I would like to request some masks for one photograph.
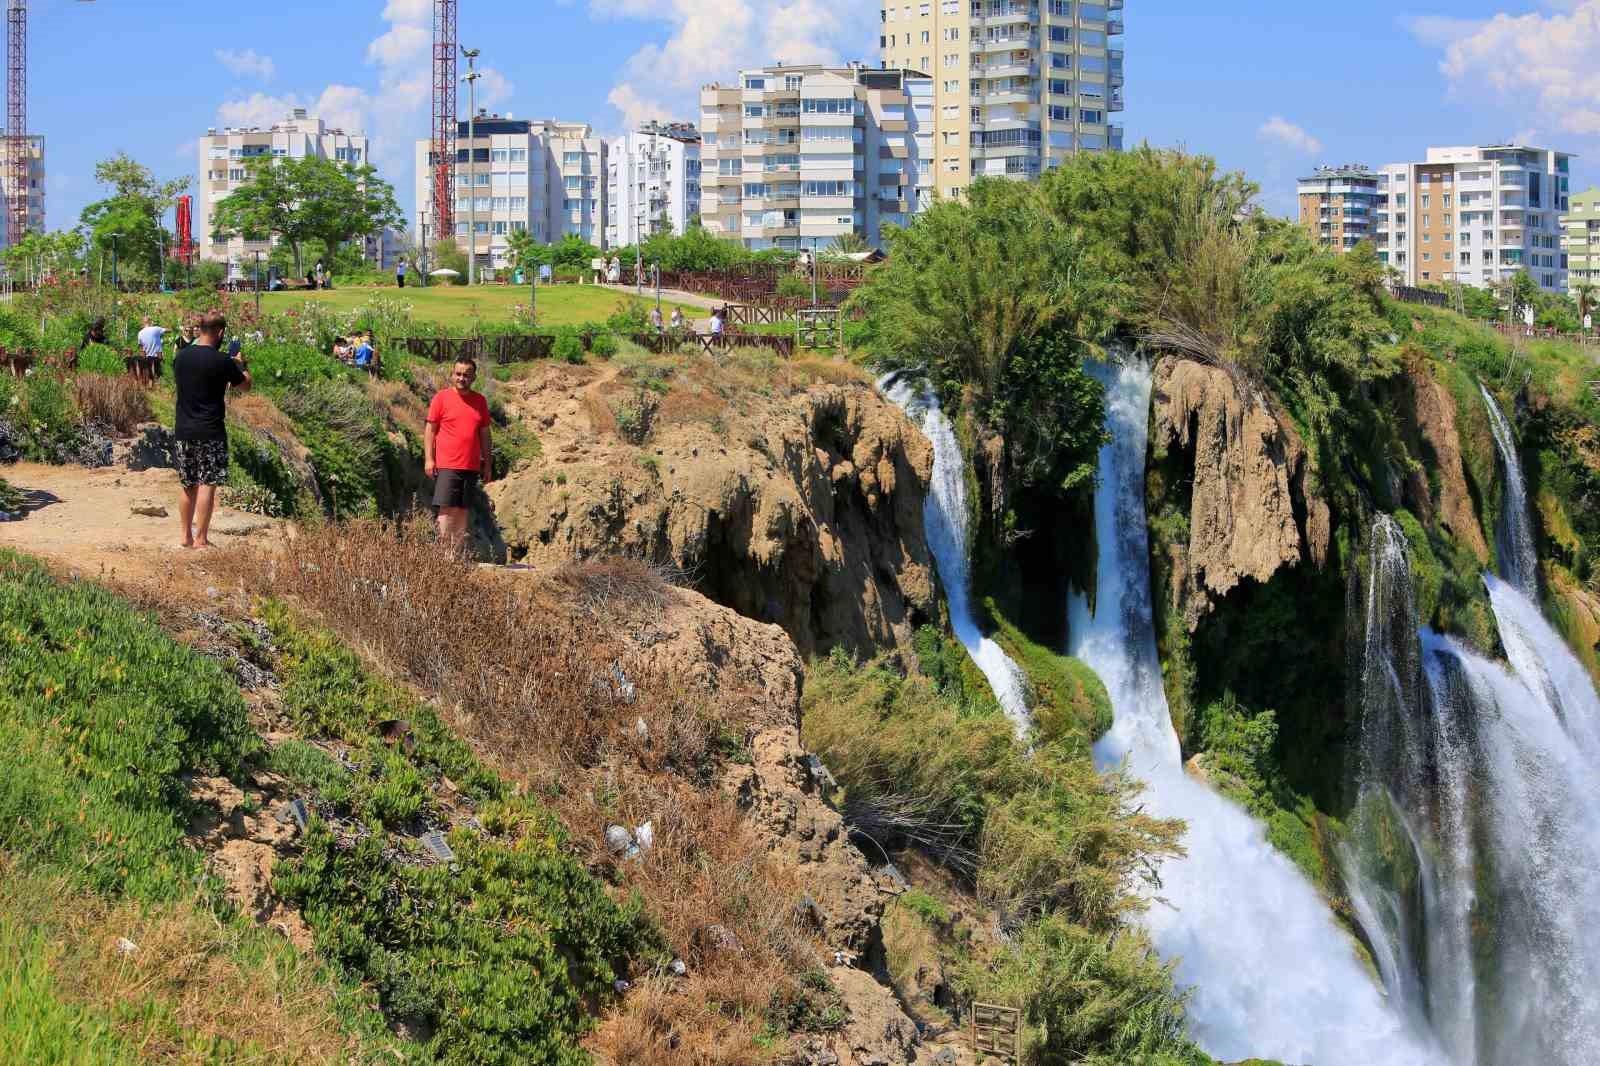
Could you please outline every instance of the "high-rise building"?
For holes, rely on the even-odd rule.
[[[937,142],[937,189],[942,197],[957,196],[978,175],[1031,179],[1076,152],[1122,148],[1123,131],[1111,118],[1124,107],[1123,0],[915,0],[909,3],[885,3],[881,8],[881,50],[884,67],[924,70],[934,78],[934,129]]]
[[[701,211],[701,137],[693,124],[661,124],[653,122],[610,143],[607,167],[607,193],[606,246],[614,248],[635,245],[641,232],[647,237],[666,225],[672,233],[682,234]]]
[[[456,217],[453,237],[464,253],[471,245],[480,268],[501,269],[509,265],[508,251],[511,234],[526,230],[539,244],[551,244],[570,234],[602,247],[605,239],[607,145],[585,124],[543,120],[518,120],[509,115],[481,114],[470,124],[459,122],[456,170]],[[416,141],[416,215],[419,237],[430,249],[439,237],[434,221],[430,138]]]
[[[1379,199],[1379,175],[1365,166],[1349,165],[1340,167],[1318,167],[1312,175],[1298,179],[1299,221],[1315,234],[1323,246],[1346,252],[1362,241],[1373,239],[1375,215]]]
[[[43,136],[32,136],[26,141],[29,164],[28,187],[23,191],[28,207],[26,230],[30,232],[43,232],[45,228],[45,144]],[[12,201],[10,157],[11,143],[8,138],[0,137],[0,188],[5,194],[0,206],[5,211],[9,211]],[[8,247],[8,233],[4,215],[0,215],[0,248]]]
[[[1380,169],[1376,241],[1379,257],[1397,271],[1405,284],[1460,283],[1484,288],[1506,280],[1525,268],[1544,292],[1566,292],[1568,281],[1567,253],[1562,248],[1561,216],[1570,208],[1570,154],[1522,145],[1500,145],[1429,148],[1424,162],[1390,164]]]
[[[753,249],[826,247],[838,236],[853,233],[880,247],[884,224],[904,225],[931,200],[933,182],[932,81],[926,74],[908,70],[878,70],[858,64],[842,68],[779,65],[741,72],[736,86],[709,85],[701,92],[701,151],[702,217],[707,230]]]
[[[1578,282],[1600,282],[1600,188],[1593,188],[1570,197],[1570,212],[1562,220],[1564,233],[1563,250],[1568,260],[1570,282],[1575,286]]]
[[[365,135],[330,127],[322,120],[297,107],[283,120],[268,127],[231,127],[220,130],[210,128],[198,144],[200,178],[193,235],[201,258],[229,263],[231,272],[239,275],[249,270],[258,251],[264,260],[271,249],[271,241],[246,241],[242,236],[218,240],[211,230],[216,204],[240,187],[248,177],[247,161],[261,157],[299,158],[318,157],[359,166],[370,161],[369,141]]]

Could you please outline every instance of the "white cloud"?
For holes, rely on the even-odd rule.
[[[1515,109],[1518,121],[1533,117],[1562,133],[1587,137],[1600,135],[1600,0],[1553,0],[1543,6],[1550,10],[1517,15],[1502,13],[1483,20],[1415,19],[1407,25],[1422,42],[1443,50],[1440,71],[1459,95],[1485,97]]]
[[[1323,147],[1321,141],[1301,127],[1280,116],[1272,116],[1258,130],[1258,136],[1266,140],[1275,142],[1289,148],[1312,156],[1321,152]]]
[[[372,104],[370,95],[363,89],[345,85],[330,85],[316,99],[307,99],[295,94],[276,96],[257,92],[243,99],[226,102],[218,108],[217,116],[221,124],[227,126],[269,126],[284,119],[294,108],[305,108],[313,116],[321,118],[330,125],[351,132],[364,132]]]
[[[650,20],[666,24],[666,40],[643,47],[630,58],[608,98],[628,126],[647,117],[698,121],[698,91],[703,84],[732,80],[740,68],[771,63],[834,63],[853,58],[874,59],[876,54],[860,54],[861,44],[875,41],[878,31],[878,5],[851,0],[589,0],[589,8],[597,18]]]
[[[241,51],[224,49],[217,49],[214,53],[216,60],[238,77],[245,78],[253,77],[265,81],[270,81],[275,73],[275,63],[270,57],[260,55],[251,49]]]

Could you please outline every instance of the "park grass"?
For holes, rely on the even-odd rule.
[[[263,294],[262,310],[275,312],[298,309],[310,301],[346,312],[361,309],[375,294],[399,295],[413,305],[413,318],[418,322],[434,323],[452,329],[468,328],[480,321],[488,325],[510,321],[514,307],[526,305],[530,293],[527,287],[488,285],[475,287],[435,285],[426,288],[388,289],[369,287],[349,287],[311,292],[283,292]],[[556,328],[603,321],[616,311],[619,304],[634,299],[631,295],[594,286],[561,285],[541,288],[538,293],[539,327]],[[662,301],[663,316],[669,316],[676,306],[690,319],[707,316],[702,308]]]

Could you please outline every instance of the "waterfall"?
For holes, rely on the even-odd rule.
[[[1386,984],[1399,1004],[1429,1023],[1455,1066],[1574,1066],[1591,1061],[1600,1036],[1600,869],[1592,843],[1600,830],[1600,798],[1591,781],[1599,762],[1600,697],[1579,662],[1525,594],[1491,575],[1484,577],[1512,669],[1489,661],[1452,639],[1417,627],[1405,543],[1393,521],[1381,515],[1374,523],[1359,693],[1363,706],[1358,801],[1349,844],[1340,849],[1357,917],[1374,946]]]
[[[1413,1066],[1445,1061],[1419,1039],[1358,960],[1353,942],[1337,925],[1321,897],[1293,864],[1267,842],[1262,827],[1245,812],[1185,774],[1162,683],[1151,610],[1144,480],[1151,378],[1148,366],[1093,367],[1094,374],[1107,388],[1107,419],[1112,441],[1101,450],[1095,512],[1100,558],[1094,611],[1081,595],[1071,602],[1071,653],[1090,663],[1108,687],[1116,719],[1112,730],[1095,749],[1101,765],[1123,762],[1146,782],[1145,809],[1153,815],[1186,819],[1185,856],[1162,864],[1160,896],[1143,919],[1162,955],[1178,960],[1177,980],[1194,989],[1189,1014],[1192,1035],[1210,1054],[1229,1061],[1254,1055],[1324,1066]]]
[[[1504,498],[1497,536],[1497,545],[1502,575],[1515,588],[1532,599],[1538,595],[1538,563],[1525,484],[1512,429],[1496,401],[1480,381],[1480,389],[1486,406],[1504,477]]]
[[[995,642],[982,634],[971,609],[970,562],[966,461],[949,418],[942,411],[931,389],[893,374],[879,383],[887,396],[918,423],[934,448],[932,483],[924,508],[926,537],[945,591],[953,632],[989,682],[997,701],[1021,734],[1030,723],[1021,670]]]

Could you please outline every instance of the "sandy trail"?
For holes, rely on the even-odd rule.
[[[219,504],[210,531],[215,548],[208,552],[181,549],[177,512],[179,489],[175,472],[167,468],[133,472],[119,465],[100,469],[21,463],[0,468],[0,473],[24,498],[24,519],[0,524],[0,549],[12,549],[49,560],[57,566],[91,578],[103,576],[140,582],[165,578],[180,572],[203,577],[209,556],[246,550],[246,545],[276,543],[284,522],[232,510]],[[134,508],[166,508],[166,518],[135,513]]]

